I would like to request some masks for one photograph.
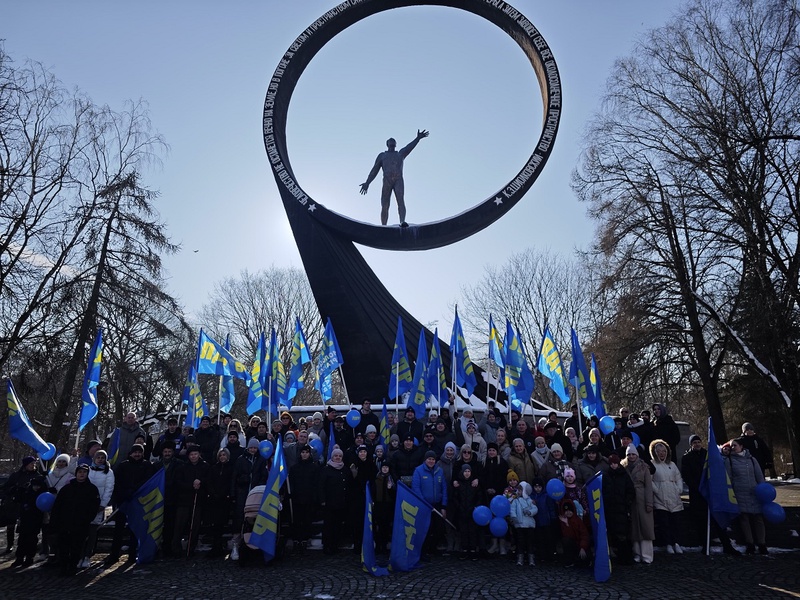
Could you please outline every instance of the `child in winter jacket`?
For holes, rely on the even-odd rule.
[[[531,498],[538,508],[535,519],[537,531],[535,537],[536,556],[540,561],[553,561],[555,554],[556,541],[559,529],[556,503],[547,495],[543,479],[536,477],[533,481],[533,490]]]
[[[534,535],[536,523],[535,518],[538,512],[538,508],[531,498],[532,487],[526,481],[519,484],[522,494],[511,500],[510,511],[510,519],[512,523],[517,555],[517,566],[523,566],[526,552],[528,554],[528,566],[535,566],[534,551]]]
[[[559,517],[559,522],[561,539],[560,552],[562,563],[568,567],[573,566],[577,562],[583,566],[588,565],[589,561],[590,539],[588,531],[582,519],[576,515],[574,504],[572,500],[562,500],[560,504]]]

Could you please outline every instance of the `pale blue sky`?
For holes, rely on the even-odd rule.
[[[120,109],[125,99],[147,99],[153,123],[171,145],[161,171],[146,175],[146,184],[161,191],[158,207],[174,242],[182,244],[181,253],[165,261],[171,288],[191,314],[199,309],[217,279],[268,266],[302,266],[265,154],[261,133],[261,116],[267,84],[279,59],[297,35],[337,2],[325,0],[270,0],[243,2],[196,0],[113,2],[91,0],[70,1],[4,2],[0,35],[13,58],[40,60],[67,85],[80,87],[96,102]],[[299,182],[316,201],[359,220],[379,222],[379,180],[365,197],[357,192],[388,136],[405,145],[421,127],[432,132],[405,162],[407,221],[418,224],[456,214],[493,194],[523,166],[541,129],[541,102],[534,74],[519,48],[501,31],[482,19],[455,9],[418,7],[389,11],[356,24],[329,43],[307,68],[293,97],[287,128],[289,153]],[[598,103],[615,58],[629,54],[634,41],[648,29],[662,25],[680,4],[677,0],[579,0],[559,2],[513,1],[547,39],[561,71],[564,107],[559,134],[548,164],[528,195],[507,216],[472,238],[442,249],[412,254],[363,249],[366,259],[397,299],[423,323],[438,321],[442,339],[448,340],[452,317],[450,305],[458,300],[460,287],[482,278],[484,264],[496,264],[530,245],[566,253],[590,243],[592,227],[569,187],[570,175],[577,162],[581,132]],[[393,203],[389,223],[398,223]]]

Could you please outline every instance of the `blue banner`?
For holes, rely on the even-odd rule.
[[[165,469],[161,468],[153,476],[135,492],[132,498],[121,505],[119,509],[127,515],[128,526],[138,540],[138,547],[136,559],[137,564],[152,562],[156,555],[163,536],[164,512]]]
[[[307,347],[307,343],[298,317],[296,321],[295,333],[293,337],[290,364],[289,382],[285,399],[285,405],[290,409],[292,405],[292,401],[298,390],[306,386],[305,378],[303,373],[305,364],[312,362]]]
[[[525,351],[521,341],[509,320],[507,320],[507,330],[504,342],[505,368],[505,378],[504,386],[514,408],[521,411],[524,404],[528,404],[534,389],[534,380],[533,375],[528,365]]]
[[[412,376],[407,353],[401,317],[398,317],[397,331],[393,351],[391,362],[391,372],[388,393],[390,398],[398,399],[405,393],[411,391],[412,381]]]
[[[428,400],[427,373],[428,363],[424,330],[425,329],[421,329],[418,347],[411,392],[408,398],[407,407],[414,410],[417,419],[424,419]]]
[[[196,429],[200,426],[200,421],[203,417],[208,415],[208,409],[205,401],[202,397],[194,364],[190,364],[189,370],[182,397],[182,403],[187,405],[187,412],[185,425]]]
[[[699,487],[699,492],[707,501],[711,515],[722,528],[727,528],[740,512],[737,500],[735,496],[729,476],[724,464],[724,460],[718,447],[716,441],[711,419],[709,416],[708,425],[708,447],[706,459],[701,476]]]
[[[88,363],[84,378],[82,389],[82,404],[78,424],[78,429],[79,433],[90,422],[95,418],[98,412],[98,405],[96,391],[100,381],[103,342],[102,337],[102,329],[98,329],[97,334],[90,351]]]
[[[315,386],[320,392],[324,404],[328,402],[332,399],[332,375],[343,363],[343,359],[330,318],[328,318],[323,338],[322,345],[317,364],[318,379]]]
[[[590,360],[590,382],[593,392],[595,400],[594,413],[598,418],[601,418],[607,414],[599,371],[594,354],[592,352]]]
[[[110,467],[114,467],[120,460],[120,443],[121,431],[119,428],[115,428],[111,435],[107,453],[108,455],[108,463]],[[122,457],[123,460],[128,457]]]
[[[611,563],[607,537],[607,533],[602,493],[602,473],[598,473],[585,483],[585,489],[590,508],[590,519],[592,524],[593,544],[595,557],[594,562],[594,577],[597,582],[604,582],[611,578]]]
[[[273,327],[270,343],[270,358],[266,368],[267,384],[267,395],[261,407],[273,416],[277,416],[279,406],[285,403],[287,381],[284,366],[280,356],[280,350],[277,341],[277,334]]]
[[[455,317],[450,342],[451,360],[455,368],[454,387],[456,385],[465,387],[467,391],[467,397],[471,396],[477,384],[472,362],[470,358],[463,333],[461,324],[456,307],[455,312]]]
[[[246,408],[247,414],[251,415],[262,409],[264,402],[268,363],[269,356],[266,344],[265,334],[261,332],[256,350],[253,367],[251,371],[251,380],[249,385],[248,398]],[[226,410],[221,405],[221,410]]]
[[[196,367],[198,374],[226,375],[249,381],[251,377],[245,365],[234,358],[229,351],[209,336],[201,329],[199,337],[197,354]]]
[[[42,454],[48,453],[50,447],[43,439],[33,428],[16,394],[12,381],[7,378],[7,401],[9,428],[9,432],[11,437],[33,448],[37,453]]]
[[[379,430],[378,434],[380,442],[383,447],[385,452],[388,450],[391,434],[389,425],[386,399],[384,397],[382,411],[379,423]]]
[[[223,375],[220,379],[218,397],[218,410],[229,413],[235,401],[235,390],[232,376]],[[230,352],[230,336],[227,334],[224,348],[226,351]],[[247,384],[250,385],[251,381],[248,374]]]
[[[387,568],[378,566],[376,562],[373,534],[372,517],[373,503],[372,501],[369,481],[366,485],[366,498],[364,520],[364,529],[362,541],[362,547],[361,558],[363,570],[374,576],[386,576],[390,573]]]
[[[254,523],[249,544],[256,546],[262,550],[267,561],[275,558],[275,551],[279,530],[280,496],[280,490],[286,479],[287,473],[280,435],[276,443],[272,468],[270,470],[260,508]]]
[[[489,320],[489,358],[501,369],[501,380],[503,377],[503,370],[505,367],[505,359],[502,352],[503,343],[493,321],[492,315],[490,313]]]
[[[550,387],[564,404],[569,403],[570,399],[566,386],[562,361],[548,324],[545,329],[539,354],[537,367],[540,373],[549,379],[550,383]]]
[[[432,513],[432,507],[428,502],[414,494],[408,486],[398,481],[390,556],[390,565],[392,571],[409,571],[417,567],[420,560],[423,546],[428,530]]]
[[[590,384],[590,373],[585,361],[578,338],[577,334],[573,328],[571,331],[571,343],[572,361],[570,366],[569,379],[576,389],[579,402],[582,411],[585,416],[589,417],[594,414],[598,409],[592,388]]]
[[[440,408],[449,398],[444,371],[441,362],[441,353],[439,345],[438,328],[434,332],[433,342],[431,346],[430,359],[427,372],[427,382],[428,392],[437,399]]]

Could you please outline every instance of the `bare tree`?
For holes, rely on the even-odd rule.
[[[798,210],[800,131],[798,12],[795,2],[787,0],[694,0],[681,15],[640,42],[631,57],[618,61],[611,75],[603,107],[590,126],[580,170],[575,173],[574,187],[601,225],[596,249],[608,258],[605,286],[617,291],[617,301],[629,303],[656,343],[682,349],[682,356],[671,356],[679,373],[682,359],[691,367],[700,383],[719,440],[726,436],[719,390],[734,366],[740,365],[741,345],[732,343],[737,330],[756,360],[768,365],[792,398],[792,410],[787,409],[790,442],[797,456],[794,433],[800,425],[798,362],[798,273],[800,269],[800,244]]]

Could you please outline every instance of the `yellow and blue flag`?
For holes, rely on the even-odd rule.
[[[562,403],[567,404],[570,400],[566,385],[561,357],[556,345],[548,324],[547,324],[543,337],[539,354],[537,366],[540,373],[549,379],[550,383],[550,387],[560,399]]]
[[[184,424],[193,428],[199,428],[201,418],[208,415],[208,409],[205,401],[202,397],[194,364],[191,363],[182,396],[182,403],[187,405],[187,416]]]
[[[373,518],[372,520],[373,504],[370,489],[370,482],[366,483],[366,496],[364,520],[364,527],[362,541],[361,561],[363,570],[374,576],[386,576],[390,574],[387,568],[378,566],[376,562],[373,533]]]
[[[398,321],[397,332],[391,362],[391,373],[388,393],[389,397],[397,399],[401,397],[404,393],[411,391],[412,385],[412,375],[407,354],[402,324],[402,318],[398,316]]]
[[[503,370],[505,367],[505,360],[502,351],[502,347],[503,343],[493,321],[492,315],[490,313],[489,320],[489,358],[500,368],[501,372],[500,378],[504,379]]]
[[[573,328],[571,331],[571,343],[572,361],[570,366],[569,379],[576,389],[582,412],[586,417],[590,417],[597,409],[597,405],[592,388],[590,384],[590,374],[585,361],[576,332]]]
[[[317,365],[318,377],[315,387],[320,392],[324,404],[328,402],[332,399],[332,375],[343,363],[343,358],[333,328],[330,318],[328,317],[322,342],[322,347],[318,359]]]
[[[234,377],[248,381],[250,380],[250,375],[245,365],[234,358],[229,351],[209,336],[201,329],[199,337],[196,364],[196,370],[198,374],[224,375]]]
[[[268,393],[261,407],[268,412],[277,417],[279,405],[287,403],[285,399],[287,382],[284,366],[280,356],[280,349],[277,342],[277,335],[274,327],[271,334],[270,349],[270,358],[266,369],[268,385],[267,389]]]
[[[521,341],[509,320],[507,320],[507,332],[504,340],[505,374],[505,390],[514,408],[521,411],[524,404],[528,404],[534,389],[534,380],[533,375],[528,365],[525,351]]]
[[[426,501],[418,496],[407,486],[398,480],[390,555],[391,571],[409,571],[417,567],[420,561],[423,546],[430,524],[433,507]]]
[[[412,385],[412,393],[408,396],[407,408],[411,408],[415,411],[416,419],[424,419],[429,395],[427,384],[427,372],[428,364],[425,335],[425,329],[421,329],[419,338],[417,354]]]
[[[275,449],[272,468],[270,470],[259,510],[254,523],[249,543],[261,549],[266,560],[274,559],[277,539],[279,534],[280,490],[286,480],[287,472],[281,437],[278,436]]]
[[[306,384],[303,372],[305,364],[312,362],[307,347],[307,343],[300,324],[299,318],[296,318],[296,326],[293,338],[288,387],[285,402],[286,408],[291,408],[292,404],[292,400],[300,388],[304,388]]]
[[[267,375],[267,365],[269,357],[268,351],[266,344],[265,333],[260,334],[253,366],[251,370],[251,380],[249,386],[248,397],[246,409],[248,415],[252,415],[262,408],[265,403],[264,400]]]
[[[602,472],[599,472],[586,482],[585,489],[590,508],[589,513],[592,526],[594,553],[594,577],[596,582],[604,582],[610,579],[612,569],[609,550],[602,492]]]
[[[220,377],[219,388],[219,398],[218,405],[220,411],[226,412],[230,411],[235,401],[235,392],[233,378],[232,376],[224,375]],[[230,353],[230,336],[227,334],[224,348]],[[246,381],[249,385],[252,381],[248,378]]]
[[[439,406],[443,406],[442,398],[448,399],[449,395],[447,389],[444,371],[441,361],[441,353],[439,345],[438,328],[434,332],[427,373],[427,380],[428,392],[436,398]]]
[[[115,428],[111,435],[107,453],[108,455],[108,463],[110,467],[114,467],[120,460],[120,444],[121,432],[120,428]]]
[[[456,308],[450,344],[451,358],[454,365],[454,372],[455,385],[461,386],[466,388],[468,397],[471,396],[477,384],[477,382],[472,363],[470,359],[462,329],[461,323]]]
[[[724,464],[724,460],[717,445],[711,418],[709,418],[708,431],[708,448],[699,486],[699,491],[708,504],[710,513],[718,524],[724,529],[739,515],[740,511],[737,500],[734,494],[731,481]]]
[[[102,337],[102,329],[98,329],[97,334],[90,351],[88,364],[84,377],[82,392],[82,405],[79,417],[78,426],[79,433],[90,422],[95,418],[98,412],[98,405],[96,391],[100,381],[103,342]]]
[[[599,418],[601,418],[607,414],[598,367],[596,361],[594,354],[592,352],[590,359],[590,382],[595,399],[594,414]]]
[[[121,505],[120,510],[127,516],[127,525],[136,537],[138,544],[136,559],[136,564],[145,564],[154,560],[163,537],[164,514],[165,468],[160,468],[157,472],[135,492],[132,498]]]
[[[41,455],[49,453],[50,447],[38,433],[34,430],[26,413],[17,396],[11,379],[7,379],[7,400],[9,431],[11,437],[29,446]]]
[[[386,399],[384,397],[382,411],[379,423],[379,432],[378,432],[380,443],[384,448],[384,452],[388,449],[391,433],[388,418],[388,413]]]

